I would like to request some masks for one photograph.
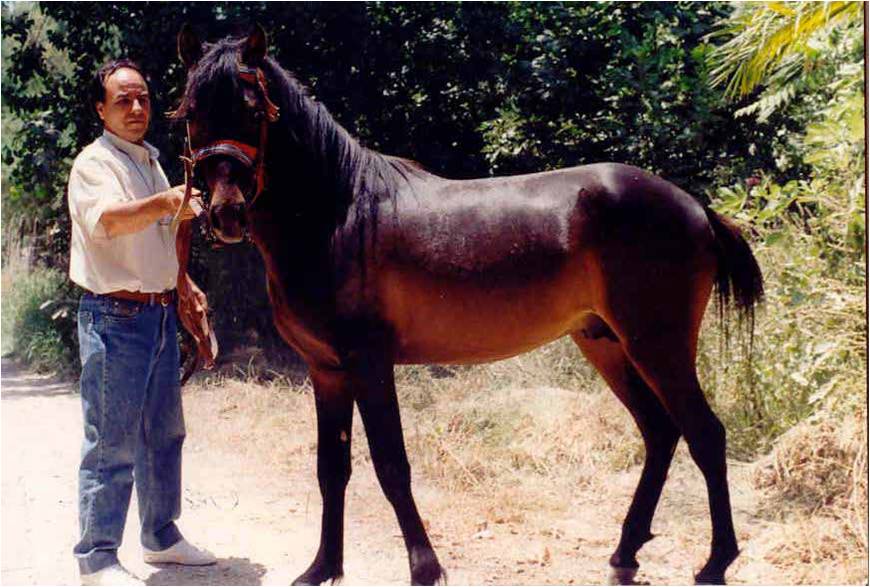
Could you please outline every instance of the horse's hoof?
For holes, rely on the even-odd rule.
[[[695,585],[726,585],[724,573],[706,573],[702,572],[695,575]]]
[[[341,571],[331,573],[309,569],[293,581],[292,585],[297,586],[305,586],[320,585],[327,583],[334,585],[340,584],[343,578],[343,572]]]
[[[446,573],[441,566],[435,553],[431,548],[415,548],[409,554],[409,561],[411,569],[411,585],[441,585],[446,584]]]
[[[638,567],[617,567],[611,566],[609,568],[608,585],[634,585],[636,584],[634,580],[638,571]]]
[[[340,585],[343,577],[339,577],[329,578],[322,582],[315,582],[306,578],[307,577],[299,576],[291,585],[298,586],[304,586],[321,585],[325,583],[331,585]]]

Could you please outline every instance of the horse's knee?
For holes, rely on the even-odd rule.
[[[334,489],[343,490],[349,482],[352,472],[351,460],[349,451],[341,451],[340,455],[336,458],[330,458],[325,455],[318,458],[317,476],[321,491],[324,492]]]
[[[318,482],[322,494],[337,490],[342,491],[347,487],[351,474],[351,470],[349,466],[345,471],[318,471]]]

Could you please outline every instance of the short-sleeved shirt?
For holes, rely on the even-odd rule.
[[[171,187],[158,161],[159,151],[147,142],[140,145],[126,141],[106,130],[103,135],[85,148],[73,162],[68,185],[68,202],[72,221],[70,267],[70,279],[89,291],[100,294],[120,290],[147,292],[159,292],[176,287],[178,267],[175,245],[175,234],[170,230],[171,216],[164,217],[138,232],[109,238],[100,222],[101,214],[112,204],[130,202],[153,195]]]

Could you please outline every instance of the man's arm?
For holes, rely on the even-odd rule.
[[[134,233],[142,230],[163,217],[175,214],[183,200],[185,186],[176,186],[142,199],[135,200],[127,197],[116,173],[105,163],[94,157],[80,157],[75,162],[71,171],[68,189],[69,207],[72,218],[90,238],[103,239]],[[182,219],[192,219],[202,209],[198,201],[192,199],[182,215]],[[193,189],[193,196],[200,196],[199,190]]]
[[[111,204],[105,208],[100,217],[99,222],[103,227],[108,238],[139,232],[163,217],[175,214],[183,201],[185,186],[179,185],[145,198],[130,202],[120,202]],[[194,208],[199,207],[195,204],[188,203],[181,215],[181,221],[190,220],[198,215]],[[199,190],[194,190],[194,196],[199,196]]]

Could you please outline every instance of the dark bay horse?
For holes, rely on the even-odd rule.
[[[605,163],[515,177],[454,182],[431,174],[410,161],[386,156],[362,147],[267,54],[265,34],[259,28],[248,37],[203,45],[186,29],[179,37],[179,51],[189,71],[185,92],[174,117],[186,121],[194,159],[211,192],[209,219],[215,236],[229,244],[249,235],[264,259],[275,323],[282,337],[307,361],[314,388],[318,432],[317,471],[323,501],[321,542],[313,562],[295,583],[316,584],[342,577],[345,488],[351,473],[351,427],[354,402],[360,411],[378,479],[398,518],[409,556],[411,582],[428,585],[445,578],[413,499],[394,380],[395,363],[472,363],[504,359],[569,334],[635,419],[646,446],[645,464],[610,563],[615,581],[631,582],[638,567],[636,552],[651,538],[650,525],[678,439],[683,437],[707,484],[712,523],[711,555],[695,580],[722,584],[726,570],[738,553],[726,480],[725,431],[705,399],[696,374],[696,349],[700,325],[714,287],[720,303],[750,316],[762,293],[762,275],[747,243],[733,225],[669,182],[626,164]]]

